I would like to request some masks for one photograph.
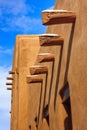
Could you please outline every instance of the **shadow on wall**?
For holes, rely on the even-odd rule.
[[[65,73],[63,86],[64,84],[64,87],[67,82],[67,80],[69,68],[70,61],[71,53],[72,46],[74,33],[75,27],[75,21],[72,25],[70,36],[68,46],[68,50],[67,55],[66,64]],[[60,54],[60,58],[58,66],[58,70],[57,68],[58,72],[57,70],[57,76],[56,83],[55,92],[54,105],[54,111],[56,107],[57,91],[58,92],[59,81],[61,68],[62,52],[63,52],[63,44],[61,47]]]
[[[60,94],[60,95],[62,99],[62,104],[67,114],[67,116],[64,121],[65,130],[72,130],[72,118],[71,107],[70,94],[70,87],[68,81],[67,84],[61,89]]]

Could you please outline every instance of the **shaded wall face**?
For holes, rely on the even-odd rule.
[[[12,79],[13,86],[11,87],[13,88],[12,91],[11,97],[12,95],[11,100],[11,125],[10,129],[13,130],[17,129],[18,123],[18,101],[17,103],[18,99],[18,90],[17,92],[18,88],[18,75],[17,71],[18,59],[18,44],[16,44],[14,48],[14,55],[13,60],[12,71],[16,73],[12,75],[13,81]]]
[[[86,81],[87,73],[87,66],[86,68],[87,60],[87,52],[86,54],[87,48],[87,43],[86,45],[87,39],[87,25],[86,27],[87,19],[86,15],[87,13],[87,2],[86,0],[82,1],[76,0],[65,0],[63,1],[60,0],[56,1],[55,9],[65,9],[71,11],[75,11],[76,13],[76,20],[75,24],[71,24],[53,25],[49,27],[48,26],[47,33],[57,33],[64,36],[64,43],[62,61],[61,72],[60,77],[59,90],[59,92],[61,88],[68,80],[70,88],[71,104],[72,116],[73,130],[87,129],[87,124],[86,126],[87,118],[86,120],[87,112],[87,104],[86,100],[87,96],[86,97],[87,87],[87,79]],[[62,116],[62,112],[61,115],[59,116]],[[58,105],[57,106],[59,109]],[[61,122],[60,125],[61,127]],[[59,101],[59,98],[58,99]]]

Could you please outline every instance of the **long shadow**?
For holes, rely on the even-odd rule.
[[[50,83],[49,93],[48,98],[48,111],[49,109],[50,102],[51,96],[52,86],[53,80],[54,68],[55,61],[53,59],[52,66],[52,71]]]
[[[63,82],[64,86],[67,82],[67,79],[69,68],[70,61],[71,53],[72,46],[74,33],[75,27],[75,21],[72,25],[70,36],[69,40],[68,49],[67,58],[66,62],[67,60],[66,65],[65,73],[64,80],[64,84]],[[54,104],[54,111],[56,106],[56,101],[58,89],[59,81],[60,76],[61,64],[62,54],[63,46],[61,46],[60,57],[58,68],[57,76],[56,83],[55,93]]]
[[[54,111],[56,106],[56,101],[58,88],[59,81],[61,68],[62,55],[63,49],[63,43],[61,46],[60,53],[60,57],[59,55],[60,58],[59,59],[57,72],[56,83],[55,89],[54,100]]]
[[[41,104],[42,94],[43,82],[44,81],[41,81],[36,83],[40,83],[41,86],[40,91],[40,98],[38,110],[38,113],[34,120],[36,125],[36,129],[38,129],[38,127],[40,115]],[[31,125],[30,124],[30,126],[31,126]]]
[[[67,117],[64,122],[64,124],[65,130],[72,130],[72,120],[71,107],[70,97],[64,101],[63,104],[64,107],[67,113]]]
[[[75,27],[75,21],[72,25],[72,27],[69,41],[68,51],[67,56],[67,60],[65,72],[64,81],[64,86],[66,84],[67,80],[68,73],[69,69],[70,60],[72,47],[73,39]]]
[[[64,119],[64,124],[65,130],[72,130],[72,125],[71,125],[69,117],[67,116],[65,120]]]
[[[66,100],[63,104],[66,111],[68,115],[69,116],[65,119],[64,124],[65,130],[72,130],[73,129],[72,126],[72,119],[71,106],[70,95],[68,95],[67,91],[65,89],[65,85],[66,87],[67,85],[70,92],[70,88],[67,78],[68,80],[67,76],[68,78],[69,67],[71,54],[73,39],[75,27],[75,23],[73,23],[70,36],[68,49],[67,58],[66,66],[64,78],[63,86],[59,93],[60,93],[61,98],[63,98],[62,95],[63,93],[67,93],[65,95],[67,98],[69,96],[69,100]]]
[[[48,105],[48,108],[49,108],[49,104],[50,104],[50,98],[51,98],[52,82],[53,82],[53,73],[54,73],[54,62],[56,60],[53,59],[49,61],[48,62],[52,62],[52,73],[51,73],[50,88],[49,87],[48,104],[46,104],[46,96],[47,96],[47,80],[48,80],[48,73],[46,73],[46,82],[45,81],[44,100],[43,101],[42,119],[43,119],[44,111],[46,109],[46,107]],[[47,62],[47,61],[42,61],[42,62]],[[45,105],[46,105],[46,106]]]
[[[46,86],[44,96],[43,109],[42,117],[44,118],[45,114],[46,113],[44,113],[46,109],[47,112],[49,116],[49,108],[51,96],[52,85],[53,79],[54,70],[54,66],[55,60],[52,60],[52,70],[50,84],[49,91],[48,100],[48,104],[46,104],[46,96],[47,88],[47,84]],[[45,105],[46,105],[46,106],[45,107]]]
[[[42,107],[42,112],[41,111],[41,107],[42,99],[43,87],[43,82],[43,81],[39,83],[41,83],[40,96],[39,103],[38,114],[36,118],[35,119],[36,124],[36,128],[38,128],[40,116],[42,114],[44,108],[43,109]],[[48,73],[44,73],[46,74],[45,87],[44,94],[43,107],[44,107],[45,103],[46,90],[47,86]]]
[[[46,99],[46,95],[47,85],[48,73],[46,73],[46,78],[45,85],[44,96],[43,103],[43,107],[42,111],[44,111]],[[43,114],[43,113],[42,112],[42,114]],[[42,115],[42,117],[43,117],[43,116]]]
[[[52,85],[53,80],[54,66],[54,59],[52,62],[52,70],[50,84],[49,92],[48,99],[48,104],[46,104],[46,96],[47,88],[47,84],[45,84],[45,88],[44,97],[43,108],[42,119],[45,118],[49,126],[49,107],[51,95]],[[47,74],[46,79],[47,79],[47,75],[48,76]],[[45,107],[45,105],[46,105],[46,106]],[[47,80],[46,80],[46,81],[47,81]]]
[[[38,114],[36,124],[36,128],[38,128],[39,120],[40,116],[41,104],[42,94],[43,84],[43,80],[41,83],[40,96],[39,106],[38,110]]]

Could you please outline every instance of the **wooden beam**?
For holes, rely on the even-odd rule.
[[[7,90],[12,90],[12,88],[7,88]]]
[[[15,74],[15,72],[13,71],[9,71],[9,74]]]
[[[41,75],[27,75],[27,83],[39,83],[43,81],[43,79]]]
[[[40,41],[40,45],[43,46],[49,46],[62,45],[64,41],[64,38],[58,35],[54,34],[43,34],[45,35],[40,35],[39,37]]]
[[[42,11],[42,21],[43,25],[51,25],[58,24],[71,23],[75,22],[76,16],[76,12],[64,10],[44,10],[46,11]]]
[[[31,75],[37,74],[41,74],[46,73],[48,72],[48,68],[45,66],[35,65],[37,66],[32,66],[30,67],[30,71]]]
[[[6,85],[14,85],[11,83],[6,83]]]
[[[13,80],[13,78],[11,77],[7,77],[7,80]]]
[[[54,54],[48,53],[39,53],[37,58],[37,62],[47,62],[54,61],[55,57],[54,58]]]

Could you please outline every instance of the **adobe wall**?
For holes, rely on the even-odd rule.
[[[28,36],[20,35],[22,36],[17,36],[16,41],[15,50],[14,48],[14,53],[13,64],[12,71],[16,72],[15,73],[13,76],[14,80],[13,79],[12,99],[11,112],[12,110],[11,115],[11,130],[24,129],[29,129],[28,120],[29,122],[29,115],[28,117],[29,109],[29,104],[28,106],[29,99],[28,97],[29,93],[29,89],[28,85],[26,81],[26,78],[29,73],[29,67],[31,64],[33,65],[35,61],[36,57],[36,53],[38,53],[39,47],[37,47],[39,43],[38,40],[37,36],[33,37],[34,36]],[[36,52],[33,54],[31,53]],[[33,61],[32,59],[33,56]],[[36,48],[35,46],[36,44]]]
[[[36,37],[32,37],[31,35],[31,37],[23,39],[22,38],[22,42],[20,42],[19,59],[19,65],[20,63],[19,72],[20,72],[19,75],[19,87],[21,87],[20,90],[19,100],[20,106],[19,113],[20,111],[19,116],[20,120],[19,121],[19,128],[17,128],[21,130],[26,129],[26,130],[29,129],[30,121],[33,118],[31,117],[33,116],[29,115],[28,110],[31,114],[32,113],[34,112],[32,111],[34,103],[32,101],[33,100],[31,96],[31,101],[31,102],[29,102],[30,98],[30,90],[28,89],[31,89],[27,83],[26,78],[28,74],[30,74],[29,70],[29,66],[34,65],[34,64],[36,60],[37,56],[36,54],[38,53],[39,49],[39,41],[37,35]],[[25,121],[24,123],[24,119],[25,117]],[[23,125],[20,124],[22,123]],[[33,103],[31,104],[29,103]],[[34,91],[34,88],[33,89]]]
[[[18,58],[18,44],[16,44],[14,48],[14,54],[12,66],[12,71],[16,73],[12,75],[13,79],[12,83],[13,83],[11,95],[12,96],[11,99],[11,126],[10,124],[11,128],[9,129],[13,130],[17,129],[18,123],[18,115],[17,117],[18,113],[18,101],[17,103],[18,99],[18,90],[17,92],[18,88],[18,74],[17,70]]]
[[[67,112],[64,107],[60,93],[61,89],[68,83],[70,91],[71,110],[72,114],[72,120],[73,130],[82,130],[82,129],[86,130],[87,128],[86,124],[87,120],[86,118],[87,114],[87,105],[86,98],[87,86],[86,88],[87,82],[86,80],[87,74],[86,68],[87,56],[86,52],[87,48],[86,42],[87,36],[87,25],[86,27],[87,20],[86,16],[87,12],[86,7],[87,9],[87,5],[86,0],[84,0],[84,4],[82,1],[76,0],[67,0],[63,1],[60,0],[56,1],[55,9],[65,9],[70,11],[76,11],[76,22],[73,24],[65,24],[53,25],[49,26],[46,33],[52,33],[62,35],[64,38],[64,42],[63,46],[40,46],[39,36],[18,36],[16,42],[16,50],[14,56],[13,65],[13,69],[14,71],[14,67],[17,72],[15,84],[14,86],[16,86],[14,98],[14,103],[12,107],[13,110],[12,115],[12,119],[16,113],[14,124],[14,126],[12,123],[12,129],[10,130],[28,130],[30,129],[35,130],[35,117],[37,116],[39,103],[40,101],[40,92],[41,86],[38,82],[38,84],[28,84],[26,80],[27,75],[30,74],[30,69],[29,71],[30,66],[37,65],[44,65],[48,67],[48,76],[46,94],[46,100],[45,105],[49,104],[48,103],[50,85],[51,77],[53,77],[52,84],[51,88],[52,87],[49,112],[49,126],[46,121],[45,119],[41,120],[41,116],[40,119],[40,125],[38,129],[41,130],[50,130],[67,130],[69,129],[67,125],[66,125],[68,114],[67,116]],[[47,63],[38,63],[38,62],[37,58],[39,53],[51,53],[55,55],[55,59],[53,75],[52,72],[52,66],[53,66],[52,62]],[[44,89],[46,77],[43,74],[43,91],[42,98],[43,100],[44,94]],[[41,109],[42,107],[43,101],[42,99],[41,105]]]
[[[73,130],[79,130],[83,129],[86,130],[87,128],[87,124],[86,126],[87,118],[86,120],[87,114],[87,101],[86,103],[87,96],[86,91],[87,93],[87,79],[86,81],[87,73],[87,51],[87,25],[86,27],[87,21],[87,16],[86,18],[87,10],[87,2],[86,0],[82,1],[78,0],[66,0],[60,1],[62,0],[57,0],[56,3],[54,10],[55,9],[63,9],[71,11],[76,11],[76,20],[75,24],[62,24],[57,25],[49,26],[47,30],[47,33],[56,33],[64,36],[64,42],[62,60],[61,71],[60,76],[60,80],[58,86],[58,91],[60,91],[61,87],[68,81],[70,89],[71,103],[72,116]],[[57,128],[61,129],[61,121],[60,119],[63,113],[59,114],[57,122],[59,124]],[[58,103],[59,103],[59,95],[58,93],[57,100],[57,106],[56,110],[60,109]],[[59,110],[59,111],[60,112],[62,110]]]

